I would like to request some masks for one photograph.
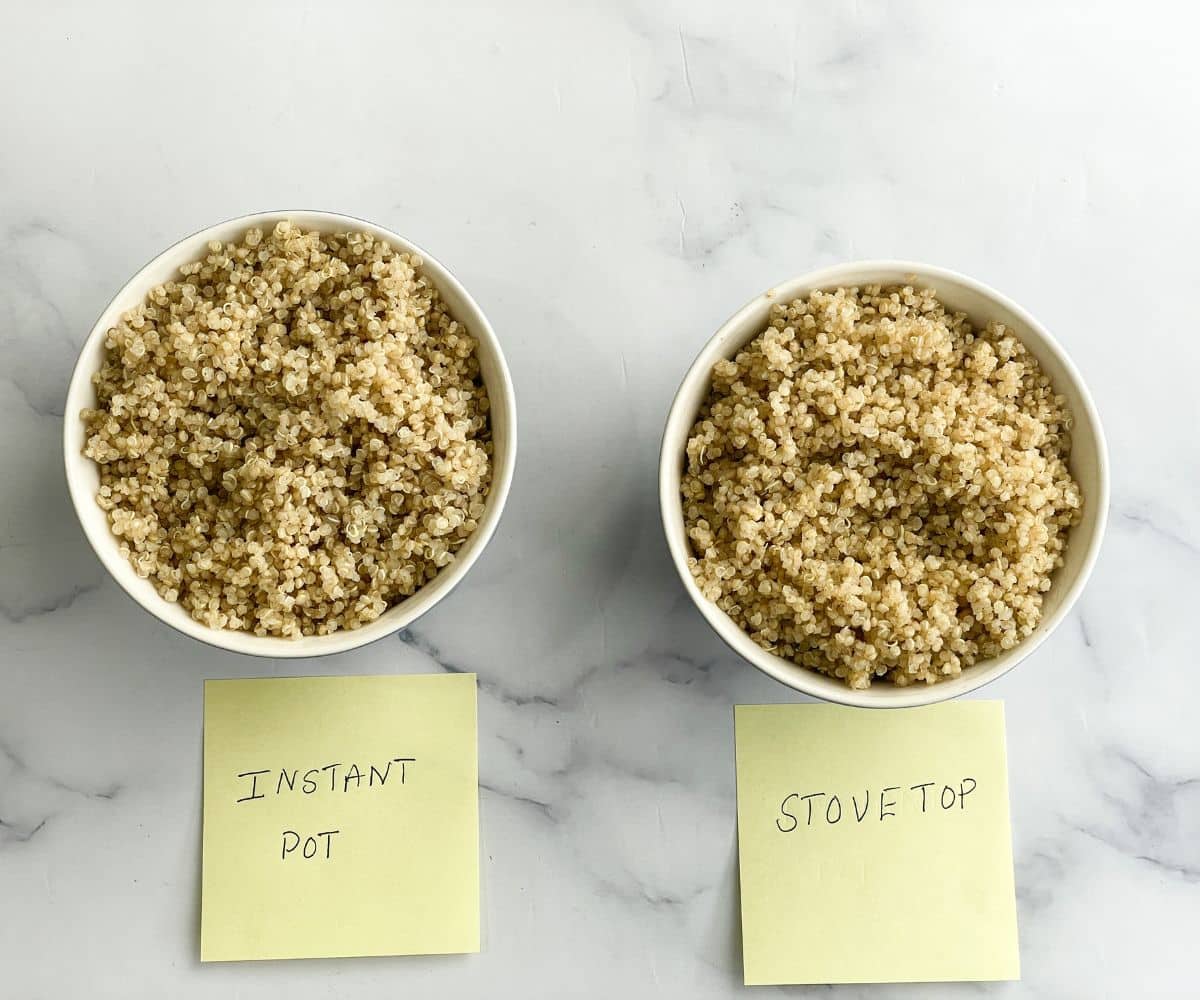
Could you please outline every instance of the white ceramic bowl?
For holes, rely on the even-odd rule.
[[[863,707],[905,707],[932,703],[968,693],[1005,674],[1031,653],[1062,621],[1083,588],[1095,562],[1105,528],[1109,498],[1109,478],[1106,445],[1093,401],[1080,375],[1060,346],[1032,316],[993,289],[953,271],[902,261],[862,261],[830,267],[794,278],[759,295],[734,314],[708,342],[685,376],[672,405],[662,443],[659,480],[662,517],[670,553],[687,592],[710,625],[735,652],[767,674],[797,690],[828,701]],[[713,364],[730,357],[765,329],[772,304],[791,301],[812,291],[871,284],[909,284],[933,288],[944,304],[980,323],[995,319],[1012,328],[1052,380],[1056,390],[1066,398],[1074,418],[1070,470],[1082,489],[1084,505],[1082,520],[1070,533],[1063,567],[1057,571],[1045,599],[1042,621],[1036,631],[1013,650],[971,666],[957,678],[936,684],[899,687],[880,681],[865,690],[852,690],[838,680],[810,671],[762,649],[726,614],[702,595],[687,566],[690,551],[684,527],[680,490],[687,438],[700,406],[710,387]]]
[[[121,289],[100,316],[84,343],[71,380],[64,411],[64,452],[67,482],[76,513],[90,543],[111,576],[143,608],[179,631],[217,647],[255,655],[289,658],[319,656],[359,647],[397,631],[434,606],[456,586],[482,552],[496,528],[510,488],[517,444],[515,403],[512,380],[495,333],[481,309],[445,266],[403,237],[370,222],[346,216],[314,211],[277,211],[245,216],[223,222],[183,239],[152,260]],[[240,236],[252,225],[267,229],[282,219],[323,232],[359,230],[389,241],[393,246],[420,254],[424,261],[422,272],[432,279],[455,318],[463,322],[477,341],[482,373],[490,398],[494,449],[492,482],[482,522],[449,564],[432,581],[367,625],[326,635],[289,639],[257,636],[244,632],[211,628],[194,620],[181,606],[163,600],[148,580],[140,579],[120,553],[104,513],[94,500],[100,482],[97,466],[82,455],[84,430],[79,411],[96,403],[91,377],[101,366],[104,337],[122,313],[140,303],[151,288],[177,275],[178,267],[201,257],[209,240],[226,241]]]

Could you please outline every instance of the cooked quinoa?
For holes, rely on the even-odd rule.
[[[681,497],[693,556],[688,563],[699,587],[763,648],[860,689],[881,677],[898,685],[934,683],[1012,647],[1035,630],[1070,528],[1079,519],[1082,497],[1068,470],[1070,414],[1039,365],[1009,329],[996,322],[978,330],[961,314],[947,312],[931,290],[872,286],[817,293],[772,308],[768,328],[735,356],[714,365],[711,389],[689,437]]]
[[[288,638],[362,626],[434,578],[478,526],[492,478],[489,405],[472,336],[450,314],[434,286],[421,275],[421,259],[362,232],[321,235],[282,221],[269,234],[250,228],[239,242],[211,242],[204,258],[181,268],[177,279],[155,288],[106,335],[104,364],[94,377],[98,406],[82,413],[88,433],[84,452],[100,466],[99,504],[135,571],[204,625]]]

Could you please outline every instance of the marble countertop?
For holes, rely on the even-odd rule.
[[[1094,578],[1067,623],[1023,665],[985,693],[1006,700],[1023,983],[836,989],[844,997],[1195,997],[1194,945],[1200,921],[1200,680],[1193,637],[1200,547],[1195,241],[1200,225],[1200,64],[1193,44],[1200,17],[1185,5],[763,4],[702,3],[324,4],[34,4],[11,10],[0,38],[0,540],[0,994],[11,999],[84,997],[724,997],[740,994],[731,705],[794,698],[726,651],[688,601],[668,560],[657,517],[655,451],[672,392],[699,347],[730,312],[781,277],[862,256],[911,258],[962,270],[1010,294],[1045,322],[1080,365],[1106,424],[1115,478],[1109,534]],[[253,660],[207,648],[156,623],[107,580],[72,516],[61,472],[62,399],[78,346],[107,299],[141,264],[177,238],[231,215],[293,206],[364,216],[410,236],[450,265],[491,316],[515,375],[522,428],[516,483],[499,533],[459,590],[405,634],[344,656],[290,663]],[[423,672],[450,665],[479,672],[484,951],[475,957],[289,962],[200,967],[197,954],[202,679],[280,673]]]

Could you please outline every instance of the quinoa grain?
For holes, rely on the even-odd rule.
[[[714,365],[711,389],[689,437],[681,490],[693,575],[699,587],[763,648],[860,689],[880,677],[899,685],[942,680],[1014,646],[1035,631],[1054,568],[1060,567],[1068,530],[1079,520],[1082,498],[1068,470],[1070,416],[1045,374],[1011,331],[994,322],[977,331],[962,314],[948,314],[931,290],[872,286],[823,292],[773,307],[768,328],[734,357]]]
[[[284,637],[322,634],[366,624],[434,578],[478,526],[491,482],[491,438],[488,401],[472,336],[448,312],[437,291],[420,273],[421,260],[365,233],[318,234],[282,221],[269,233],[251,228],[239,242],[211,242],[203,259],[182,267],[178,278],[155,288],[107,334],[104,364],[94,377],[98,406],[83,412],[87,435],[84,451],[101,469],[97,499],[134,570],[205,625]]]

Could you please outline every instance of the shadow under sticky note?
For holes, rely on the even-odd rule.
[[[205,687],[201,961],[478,952],[479,948],[479,898],[476,677],[472,674],[368,677],[317,677],[207,681]]]
[[[889,712],[822,705],[738,706],[735,710],[738,823],[744,976],[746,985],[1003,980],[1020,978],[1002,702],[966,701]]]

